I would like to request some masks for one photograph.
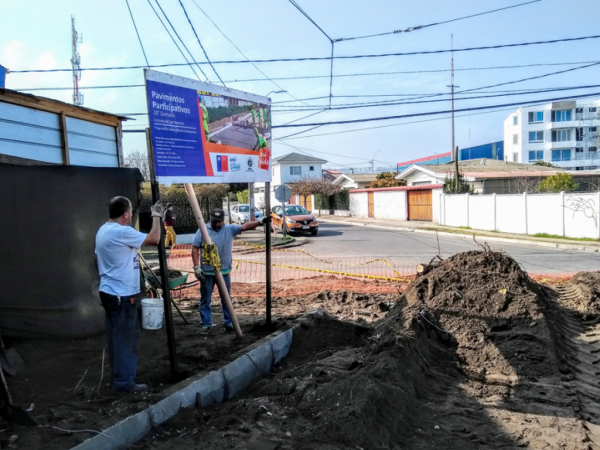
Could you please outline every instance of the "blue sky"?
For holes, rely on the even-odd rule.
[[[71,55],[71,15],[75,16],[77,28],[84,38],[80,50],[82,68],[140,65],[146,64],[124,0],[87,1],[83,0],[0,0],[0,63],[12,70],[69,68]],[[455,48],[474,47],[575,37],[599,34],[600,1],[594,0],[543,0],[524,6],[415,31],[365,39],[337,42],[335,55],[375,54],[449,49],[452,34]],[[330,56],[331,46],[327,38],[287,0],[221,0],[217,2],[182,0],[211,61],[244,59],[200,10],[198,4],[249,59],[265,59]],[[375,166],[390,166],[402,161],[451,150],[451,123],[447,115],[380,121],[348,125],[331,125],[281,140],[277,139],[306,130],[302,128],[275,128],[273,150],[275,157],[297,150],[329,160],[332,167],[368,167],[375,153]],[[526,0],[449,1],[445,0],[373,0],[369,2],[349,0],[297,0],[303,9],[333,39],[380,33],[437,22],[521,3]],[[334,105],[395,99],[404,97],[344,97],[340,96],[412,95],[448,93],[450,81],[450,54],[363,59],[335,60],[333,70],[335,75],[441,70],[445,72],[334,77],[333,84]],[[600,61],[600,38],[569,43],[455,53],[455,83],[462,90],[512,81],[576,67],[587,62]],[[158,9],[155,0],[129,0],[150,65],[185,62],[149,5]],[[287,93],[271,94],[274,104],[273,125],[281,125],[319,111],[295,111],[293,106],[327,107],[327,98],[288,103],[277,102],[329,95],[329,77],[320,78],[276,81]],[[503,120],[514,107],[500,111],[463,113],[456,120],[456,143],[460,148],[502,140]],[[142,113],[147,110],[144,88],[82,90],[86,107],[116,113]],[[325,122],[418,113],[450,109],[450,101],[445,102],[325,111],[295,123]],[[215,69],[228,86],[262,95],[281,89],[250,64],[216,64]],[[567,73],[482,91],[486,92],[521,89],[537,89],[600,84],[600,65]],[[260,63],[257,67],[270,77],[329,76],[329,61],[308,62]],[[6,88],[19,89],[73,86],[70,72],[58,73],[8,74]],[[178,0],[158,0],[197,61],[206,61]],[[143,69],[83,72],[81,86],[143,84]],[[600,88],[456,101],[456,109],[600,92]],[[124,151],[145,150],[144,136],[127,134],[124,140]],[[482,70],[463,70],[472,68],[576,62],[581,64]],[[70,102],[71,90],[30,92]],[[196,78],[190,67],[169,67],[155,70]],[[145,116],[135,116],[137,120],[125,123],[125,129],[138,129],[148,125]],[[201,66],[212,83],[219,80],[208,65]],[[233,80],[262,79],[237,83]]]

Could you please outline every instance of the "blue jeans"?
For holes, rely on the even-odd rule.
[[[137,369],[139,349],[139,343],[141,335],[141,294],[136,294],[132,296],[119,297],[100,292],[100,298],[106,313],[106,329],[113,388],[123,388],[132,384],[135,380]]]
[[[217,284],[215,276],[206,275],[204,282],[200,284],[200,304],[199,308],[201,319],[201,326],[212,326],[211,313],[211,300],[214,287]],[[223,322],[225,326],[231,326],[232,323],[230,315],[223,303],[223,296],[221,292],[220,293],[224,319]],[[230,295],[231,289],[230,274],[223,275],[223,276],[227,289]]]

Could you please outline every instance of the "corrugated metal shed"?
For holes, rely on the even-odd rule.
[[[0,161],[30,164],[59,164],[98,167],[123,167],[121,122],[127,118],[72,105],[67,103],[0,88]]]

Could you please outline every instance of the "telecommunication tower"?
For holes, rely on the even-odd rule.
[[[74,16],[71,16],[72,28],[72,57],[71,61],[72,65],[73,81],[73,104],[78,106],[83,105],[84,100],[83,95],[79,91],[79,80],[81,79],[80,56],[77,50],[77,44],[82,42],[82,37],[78,33],[75,28],[75,21]]]

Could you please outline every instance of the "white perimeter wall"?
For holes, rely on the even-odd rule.
[[[512,195],[471,195],[467,194],[453,195],[442,195],[438,207],[441,212],[440,224],[457,227],[466,226],[476,229],[489,230],[511,233],[527,234],[531,235],[541,233],[579,238],[579,237],[600,238],[599,217],[600,193],[575,193],[571,194],[559,193],[558,194]]]
[[[374,218],[379,219],[406,221],[408,212],[407,207],[407,191],[373,191],[374,209]],[[350,193],[350,194],[350,216],[364,218],[368,217],[368,192]],[[441,201],[442,189],[433,189],[432,194],[433,222],[439,222],[441,215]]]
[[[350,212],[351,216],[364,218],[368,217],[368,195],[365,191],[360,193],[350,193]]]

